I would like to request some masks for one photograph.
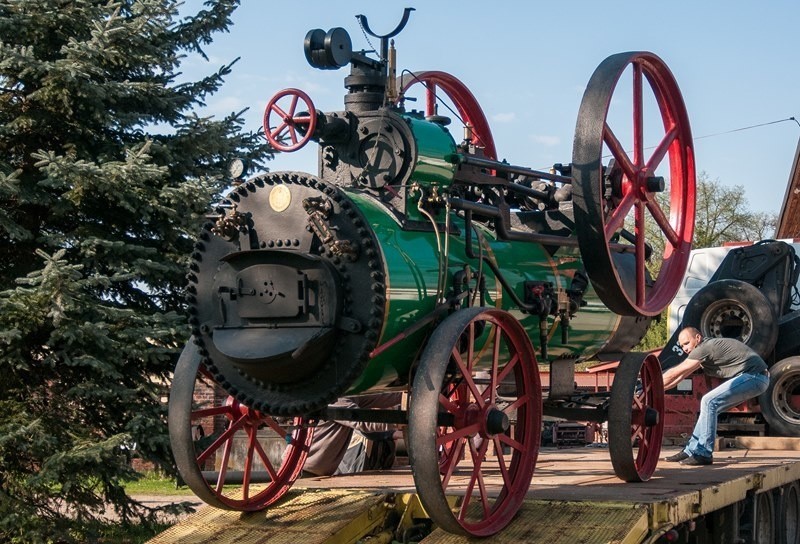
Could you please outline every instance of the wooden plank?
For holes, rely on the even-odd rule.
[[[520,514],[502,536],[502,542],[584,542],[589,543],[622,542],[629,544],[641,542],[647,532],[678,524],[744,499],[749,492],[762,492],[800,479],[800,439],[791,439],[783,444],[793,449],[771,449],[776,439],[760,440],[757,436],[740,439],[748,448],[722,448],[716,452],[714,464],[707,466],[688,466],[662,461],[650,481],[635,484],[622,482],[614,474],[606,447],[542,448],[527,498]],[[264,513],[242,514],[205,508],[150,542],[157,544],[176,542],[250,542],[258,533],[257,542],[304,544],[323,542],[332,535],[349,531],[344,521],[380,518],[370,510],[380,506],[386,493],[415,493],[411,469],[406,466],[388,470],[329,477],[302,478],[295,484],[291,500]],[[482,473],[489,493],[498,493],[502,484],[502,475],[487,471]],[[610,530],[616,528],[618,533],[584,531],[590,525],[584,517],[610,521]],[[470,472],[465,472],[450,479],[453,495],[463,491]],[[434,543],[466,542],[436,530]],[[678,447],[663,449],[661,457],[680,451]],[[526,519],[540,519],[529,527]],[[319,534],[320,539],[300,536]],[[351,525],[354,535],[359,528]]]
[[[780,450],[785,451],[800,452],[800,438],[792,437],[778,437],[745,436],[734,438],[734,447],[754,450]]]

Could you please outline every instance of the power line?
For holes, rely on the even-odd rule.
[[[800,122],[793,116],[787,118],[763,123],[734,129],[722,132],[700,136],[693,137],[694,141],[701,139],[722,135],[766,126],[793,120],[800,128]],[[642,148],[646,150],[654,149],[658,146],[649,146]],[[602,158],[613,157],[612,153],[604,156]],[[627,150],[627,153],[632,153],[632,150]]]
[[[727,134],[761,127],[784,122],[789,121],[794,121],[800,128],[800,122],[793,116],[787,118],[763,123],[739,128],[717,133],[694,137],[694,140],[704,139],[705,138]]]

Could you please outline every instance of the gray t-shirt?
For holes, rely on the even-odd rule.
[[[743,373],[757,374],[766,370],[767,366],[763,359],[745,344],[737,340],[728,338],[705,338],[687,357],[700,361],[704,372],[710,376],[720,378],[730,378]]]

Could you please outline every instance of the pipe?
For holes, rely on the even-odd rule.
[[[570,177],[536,170],[525,167],[513,165],[498,161],[467,155],[460,154],[456,156],[455,163],[496,170],[503,172],[529,176],[567,184],[573,183],[573,179]]]

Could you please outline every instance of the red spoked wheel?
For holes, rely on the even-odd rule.
[[[619,363],[612,386],[609,408],[608,437],[610,455],[615,474],[621,479],[627,482],[640,482],[649,480],[656,468],[661,450],[663,434],[665,408],[664,391],[661,366],[656,355],[650,353],[627,353]]]
[[[413,383],[409,413],[409,457],[416,487],[422,504],[434,523],[448,532],[470,536],[489,536],[503,529],[512,519],[521,506],[530,485],[538,454],[541,431],[542,402],[540,380],[534,352],[525,330],[515,318],[505,311],[485,308],[471,308],[456,312],[436,328],[423,353]],[[505,389],[509,383],[514,383],[514,397],[500,398],[497,393],[502,381]],[[477,373],[490,377],[476,380]]]
[[[309,96],[299,89],[289,88],[279,92],[270,100],[265,109],[263,124],[266,137],[274,149],[285,152],[296,151],[303,147],[313,135],[316,128],[317,120],[315,107]],[[303,107],[298,114],[298,105],[301,101]],[[292,143],[284,143],[287,137]]]
[[[301,418],[295,418],[286,424],[241,404],[231,397],[216,394],[218,388],[205,369],[194,345],[190,343],[185,348],[176,366],[170,395],[168,416],[170,440],[178,471],[185,482],[198,497],[208,504],[225,510],[254,511],[264,509],[281,498],[300,475],[310,447],[313,431]]]
[[[660,58],[648,52],[629,52],[611,56],[601,63],[590,79],[581,103],[576,128],[572,163],[574,209],[579,245],[592,284],[603,302],[614,312],[624,315],[658,315],[671,302],[679,287],[687,266],[694,228],[696,185],[693,143],[687,113],[677,84],[669,69]],[[663,262],[651,286],[644,269],[649,246],[657,250],[663,245]],[[633,278],[620,271],[619,252],[631,253],[635,258]],[[621,76],[628,71],[632,78],[632,94],[615,93]],[[624,236],[623,229],[627,220],[633,227],[633,236]],[[645,137],[658,143],[652,148],[645,148]],[[606,167],[602,163],[604,157],[612,158]],[[620,233],[629,243],[619,241]]]
[[[486,158],[497,159],[497,152],[489,124],[477,100],[468,88],[459,80],[450,74],[439,71],[424,71],[402,76],[401,91],[404,95],[414,84],[422,84],[425,88],[426,116],[437,115],[436,102],[438,98],[437,92],[439,88],[450,98],[464,123],[472,127],[472,139],[475,144],[483,147]]]

